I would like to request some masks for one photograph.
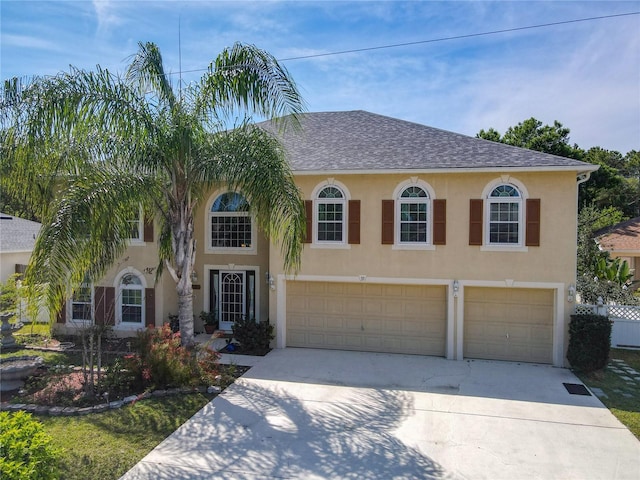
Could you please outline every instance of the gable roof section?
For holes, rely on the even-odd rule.
[[[597,166],[571,159],[552,155],[467,136],[389,117],[358,110],[354,111],[307,113],[300,116],[302,131],[289,130],[283,135],[278,135],[286,148],[294,173],[349,172],[357,173],[383,171],[446,171],[510,169],[521,170],[558,170],[586,172],[596,170]],[[269,122],[263,122],[258,125],[274,133],[276,128]]]
[[[35,245],[36,237],[40,230],[42,224],[1,213],[0,214],[0,253],[21,252],[31,252]]]
[[[595,236],[601,249],[613,252],[624,252],[640,254],[640,216],[595,232]]]

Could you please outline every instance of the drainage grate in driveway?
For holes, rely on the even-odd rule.
[[[586,387],[582,384],[563,383],[563,384],[569,393],[573,395],[580,395],[591,396],[591,394]]]

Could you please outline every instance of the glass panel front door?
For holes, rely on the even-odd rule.
[[[255,271],[238,271],[210,270],[210,309],[219,321],[219,328],[222,330],[231,331],[234,322],[246,318],[255,319]]]

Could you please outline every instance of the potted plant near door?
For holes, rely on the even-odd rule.
[[[218,321],[216,317],[215,312],[208,312],[202,311],[200,314],[200,319],[202,320],[205,330],[206,334],[213,334],[218,328]]]

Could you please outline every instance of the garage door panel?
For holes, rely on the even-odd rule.
[[[287,346],[328,348],[437,355],[445,355],[446,323],[446,292],[445,287],[372,284],[350,284],[328,283],[321,287],[314,286],[314,282],[293,282],[287,283]]]
[[[465,291],[464,322],[464,357],[544,363],[552,363],[554,302],[554,290],[467,287]]]

